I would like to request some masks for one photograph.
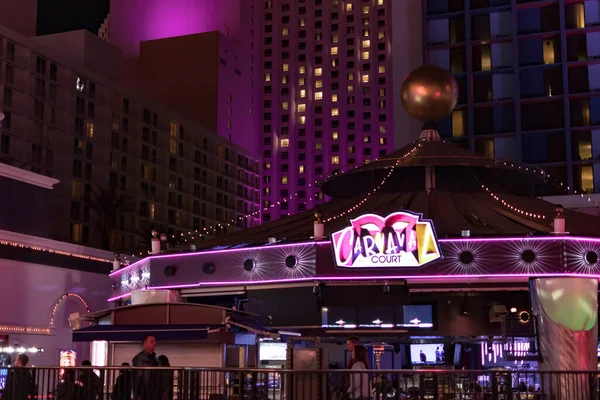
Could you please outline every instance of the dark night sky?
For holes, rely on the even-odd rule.
[[[96,34],[108,12],[110,0],[38,0],[37,27],[37,34],[42,35],[83,29],[87,29]]]

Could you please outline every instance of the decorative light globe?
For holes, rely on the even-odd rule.
[[[458,98],[458,86],[453,76],[446,69],[436,66],[427,65],[417,68],[406,77],[403,83],[401,94],[402,104],[407,113],[416,119],[428,122],[434,122],[443,119],[451,113],[456,105]]]

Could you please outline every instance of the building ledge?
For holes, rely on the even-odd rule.
[[[47,189],[53,189],[54,185],[59,184],[59,180],[35,173],[30,171],[5,164],[0,163],[0,176],[19,181]]]

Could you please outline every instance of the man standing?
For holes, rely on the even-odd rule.
[[[360,341],[358,337],[356,336],[352,336],[347,339],[347,350],[348,350],[350,354],[350,358],[347,364],[346,369],[352,369],[352,367],[354,363],[354,350],[355,346],[359,345]]]
[[[28,355],[21,353],[16,356],[15,367],[10,369],[6,380],[5,389],[2,398],[10,400],[25,400],[29,398],[29,396],[34,394],[35,387],[31,373],[28,369],[26,369],[29,359]]]
[[[137,400],[153,400],[155,396],[155,382],[156,380],[151,371],[137,371],[134,380],[134,398]],[[156,346],[156,339],[152,336],[149,335],[144,337],[143,342],[143,350],[134,357],[132,361],[133,367],[158,367],[159,365],[155,352]]]

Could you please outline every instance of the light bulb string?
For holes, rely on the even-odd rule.
[[[477,183],[481,186],[482,190],[490,196],[494,200],[500,203],[505,207],[517,214],[525,216],[531,218],[540,219],[544,219],[547,217],[543,214],[540,214],[527,211],[520,208],[516,207],[504,199],[500,197],[497,193],[484,183],[481,180],[469,166],[468,169]]]

